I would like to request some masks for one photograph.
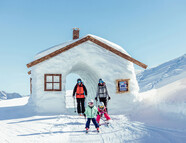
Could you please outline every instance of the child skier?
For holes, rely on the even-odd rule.
[[[92,119],[92,121],[97,129],[97,132],[99,132],[99,125],[96,120],[95,117],[97,114],[98,110],[96,106],[94,106],[94,102],[92,99],[88,102],[88,106],[85,111],[84,114],[87,118],[86,127],[85,126],[86,130],[86,133],[88,133],[88,130],[90,126],[90,122]]]
[[[98,113],[96,121],[99,123],[100,122],[100,118],[102,117],[103,113],[107,121],[111,119],[106,111],[106,107],[105,107],[103,102],[100,102],[99,106],[98,104]]]

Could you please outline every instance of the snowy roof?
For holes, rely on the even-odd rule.
[[[36,60],[49,54],[50,53],[51,53],[62,48],[63,48],[68,45],[73,43],[74,42],[75,42],[88,36],[90,36],[106,44],[119,51],[129,56],[130,56],[122,47],[114,43],[102,38],[91,34],[87,34],[87,35],[79,39],[71,40],[67,42],[65,42],[61,44],[51,47],[42,51],[37,54],[36,55],[34,58]]]
[[[39,53],[35,56],[35,61],[32,62],[28,64],[27,65],[28,68],[33,66],[44,61],[53,57],[74,47],[87,41],[90,41],[102,47],[103,48],[108,50],[119,56],[140,66],[143,68],[147,68],[147,65],[144,64],[137,60],[133,58],[120,46],[116,44],[104,39],[94,35],[89,34],[79,39],[69,41],[56,46],[50,48],[43,51]]]

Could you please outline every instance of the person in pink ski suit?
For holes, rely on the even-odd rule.
[[[105,107],[103,102],[101,102],[99,106],[98,104],[98,112],[96,120],[99,124],[100,120],[100,117],[101,119],[102,115],[104,115],[107,121],[111,119],[107,112],[106,111],[106,107]]]

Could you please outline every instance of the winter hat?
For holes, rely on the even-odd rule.
[[[95,106],[94,105],[94,103],[93,99],[90,99],[88,102],[88,106],[91,107]]]

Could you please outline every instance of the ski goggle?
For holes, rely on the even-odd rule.
[[[99,83],[103,83],[103,81],[101,80],[99,80]]]
[[[101,109],[105,107],[103,106],[99,106]]]
[[[79,81],[76,82],[81,83],[80,79]]]
[[[87,103],[91,105],[95,103],[92,102]]]

